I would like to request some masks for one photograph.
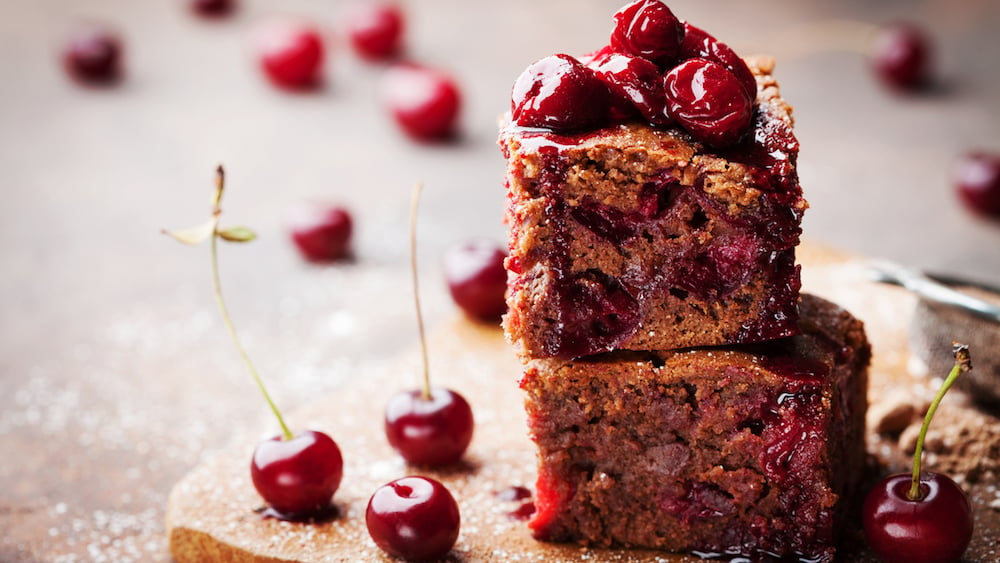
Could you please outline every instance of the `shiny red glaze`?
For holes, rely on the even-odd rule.
[[[558,131],[585,130],[599,126],[607,121],[612,97],[607,87],[591,70],[569,55],[558,54],[543,58],[529,66],[517,79],[512,89],[512,116],[514,123],[520,126],[546,128]]]
[[[734,74],[721,65],[706,59],[695,58],[685,61],[667,73],[664,78],[668,115],[698,140],[714,147],[723,147],[737,143],[747,132],[752,124],[753,112],[752,101]]]
[[[235,9],[236,0],[191,0],[189,5],[196,14],[207,17],[221,17],[229,14]]]
[[[291,238],[303,257],[309,261],[318,262],[332,261],[346,257],[349,254],[353,223],[350,213],[345,209],[337,205],[309,202],[302,202],[294,205],[289,214],[289,226]]]
[[[958,561],[970,542],[973,530],[973,518],[969,503],[963,492],[954,481],[944,475],[926,472],[920,478],[921,489],[925,496],[920,500],[910,500],[907,495],[911,484],[911,474],[895,474],[880,481],[867,495],[862,510],[862,523],[869,545],[885,563],[949,563]]]
[[[461,97],[458,87],[451,77],[437,70],[420,66],[407,64],[393,66],[384,73],[380,86],[380,91],[383,102],[398,124],[411,138],[421,141],[431,141],[444,139],[454,134],[461,106]]]
[[[389,443],[409,464],[434,467],[448,465],[459,461],[472,439],[474,424],[472,410],[463,396],[446,388],[432,387],[430,399],[424,399],[421,390],[402,391],[392,396],[386,406],[384,428]]]
[[[273,84],[279,87],[292,90],[308,89],[316,86],[320,83],[324,52],[323,40],[315,28],[304,24],[282,23],[271,23],[261,30],[258,40],[258,53],[262,69]]]
[[[757,88],[756,81],[750,69],[739,55],[727,45],[701,29],[684,22],[684,37],[681,47],[679,58],[683,60],[695,58],[704,58],[719,64],[734,74],[751,100],[756,98]]]
[[[292,440],[286,440],[279,436],[259,443],[254,451],[251,466],[251,477],[256,490],[275,511],[287,516],[302,516],[323,512],[328,506],[341,481],[343,473],[343,460],[338,446],[329,436],[321,432],[307,430],[296,434]]]
[[[395,4],[371,3],[365,3],[357,6],[347,17],[346,30],[351,44],[356,52],[364,58],[372,60],[388,59],[397,55],[401,48],[404,25],[404,20],[401,10]]]
[[[507,276],[504,264],[507,253],[505,249],[489,241],[477,240],[452,247],[446,253],[444,259],[444,273],[449,290],[454,301],[469,316],[488,322],[497,322],[506,311],[505,295]]]
[[[391,556],[410,561],[441,559],[450,551],[458,537],[460,528],[460,514],[458,506],[450,492],[439,482],[431,478],[416,476],[408,476],[391,482],[377,489],[369,501],[366,512],[366,523],[370,536],[380,548]]]
[[[970,153],[959,160],[954,172],[954,178],[957,191],[960,198],[969,209],[980,214],[1000,218],[1000,154]]]
[[[659,0],[637,0],[621,8],[614,16],[615,23],[610,39],[610,46],[618,52],[644,58],[654,63],[664,70],[670,67],[677,60],[684,31],[683,25],[666,5]]]
[[[662,126],[670,126],[670,120],[665,111],[665,98],[662,77],[658,68],[655,64],[644,58],[613,52],[605,52],[595,56],[588,65],[607,86],[614,99],[612,105],[617,108],[626,107],[625,112],[638,113],[646,120],[655,125]]]
[[[83,84],[109,84],[119,79],[121,74],[122,44],[120,39],[113,31],[94,24],[79,27],[73,31],[63,47],[62,58],[64,68],[71,78]]]
[[[929,63],[930,47],[929,42],[923,31],[911,24],[898,23],[881,27],[872,46],[871,59],[874,70],[886,85],[899,90],[909,90],[918,88],[926,84],[929,72]]]

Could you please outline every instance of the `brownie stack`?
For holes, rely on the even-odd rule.
[[[680,129],[628,123],[572,136],[504,123],[499,141],[506,157],[510,248],[506,332],[522,359],[530,433],[539,450],[536,512],[529,525],[537,539],[751,557],[773,556],[825,561],[834,559],[837,523],[860,475],[864,454],[863,431],[870,350],[860,321],[830,302],[800,293],[799,270],[794,257],[805,207],[795,168],[799,146],[792,132],[791,109],[780,96],[770,59],[747,60],[758,84],[752,133],[745,142],[724,151],[710,150]]]

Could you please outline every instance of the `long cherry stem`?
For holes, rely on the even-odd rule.
[[[953,351],[955,358],[955,363],[928,409],[918,436],[913,459],[911,486],[907,494],[909,499],[916,501],[923,498],[920,488],[921,458],[924,442],[930,423],[940,403],[948,390],[961,373],[972,369],[968,346],[953,342]]]
[[[410,257],[411,273],[416,313],[422,356],[423,382],[422,397],[425,401],[431,399],[431,392],[428,355],[425,330],[420,302],[418,280],[417,255],[416,229],[418,204],[423,187],[422,183],[417,183],[414,187],[411,203],[410,214]]]
[[[218,265],[217,239],[219,238],[218,229],[218,224],[221,213],[220,203],[224,187],[224,171],[221,165],[217,168],[216,181],[216,188],[213,199],[212,220],[213,232],[210,243],[214,294],[224,323],[243,361],[267,403],[277,419],[281,427],[283,436],[288,441],[295,437],[286,424],[279,410],[266,389],[262,380],[249,357],[236,332],[223,297]]]

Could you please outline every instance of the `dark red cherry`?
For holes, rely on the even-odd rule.
[[[97,24],[89,24],[73,30],[63,48],[62,57],[64,68],[71,78],[83,84],[109,84],[119,79],[121,74],[122,44],[118,36],[112,31]]]
[[[911,90],[925,85],[928,80],[930,47],[928,39],[920,29],[910,24],[899,23],[882,27],[876,36],[872,46],[871,59],[874,70],[884,83],[893,88],[901,90]]]
[[[460,459],[470,443],[473,434],[474,422],[471,408],[462,395],[445,388],[431,387],[430,398],[424,398],[422,390],[403,391],[392,396],[387,404],[385,414],[385,431],[389,444],[410,464],[426,466],[442,466],[455,463]]]
[[[680,52],[680,60],[695,58],[704,58],[719,64],[734,74],[752,101],[756,98],[757,88],[756,81],[751,71],[741,57],[727,45],[701,29],[685,22],[684,27],[684,37]]]
[[[895,474],[884,479],[871,490],[864,501],[862,516],[864,532],[870,546],[885,563],[944,563],[958,561],[970,542],[973,530],[973,518],[970,506],[963,492],[954,481],[944,475],[926,472],[921,475],[920,488],[924,498],[912,500],[907,496],[913,479],[910,474]]]
[[[190,0],[190,7],[197,15],[208,17],[221,17],[229,14],[235,9],[236,0]]]
[[[289,225],[291,237],[303,257],[310,261],[318,262],[331,261],[346,257],[349,254],[353,223],[350,213],[345,209],[336,205],[312,202],[300,202],[292,207],[289,213]]]
[[[558,54],[543,58],[529,66],[517,79],[512,89],[512,116],[514,123],[521,126],[547,128],[559,131],[568,131],[586,129],[602,125],[607,120],[611,101],[609,90],[593,71],[569,55]]]
[[[621,8],[614,16],[615,23],[610,39],[610,46],[616,51],[650,60],[664,70],[671,67],[678,57],[684,32],[683,26],[668,7],[659,0],[637,0]]]
[[[752,122],[753,108],[751,100],[735,75],[721,65],[706,59],[695,58],[687,60],[671,70],[664,77],[668,115],[685,129],[696,139],[714,147],[724,147],[736,143],[748,130]]]
[[[458,506],[450,492],[439,482],[430,478],[418,476],[408,476],[391,482],[377,489],[369,501],[366,512],[366,523],[370,535],[377,545],[391,556],[411,561],[442,559],[456,543],[460,528],[460,514]]]
[[[374,60],[386,59],[395,56],[399,51],[401,46],[404,27],[404,19],[401,11],[397,5],[374,2],[360,4],[348,15],[346,26],[347,34],[353,47],[358,54],[364,58]]]
[[[960,198],[970,210],[985,215],[1000,218],[1000,154],[972,153],[960,159],[955,169],[954,176],[957,191]]]
[[[453,300],[469,316],[485,321],[497,322],[506,311],[505,293],[507,277],[503,262],[507,256],[506,250],[493,243],[481,239],[452,247],[446,252],[444,260],[444,274]]]
[[[667,126],[671,123],[665,111],[665,100],[662,77],[656,65],[646,59],[620,53],[608,52],[596,56],[588,65],[607,86],[615,100],[611,106],[618,108],[624,106],[638,112],[644,119],[656,125]]]
[[[258,52],[262,68],[272,83],[279,87],[294,90],[308,89],[319,85],[324,55],[323,41],[318,31],[313,27],[302,24],[274,22],[261,29],[258,41]]]
[[[383,101],[397,123],[411,138],[421,141],[431,141],[444,139],[453,135],[457,124],[461,103],[461,98],[458,87],[451,77],[437,70],[410,64],[394,66],[386,71],[381,81],[380,90]]]
[[[272,508],[283,515],[294,516],[305,516],[323,511],[329,504],[342,479],[343,463],[341,453],[336,443],[327,435],[321,432],[306,430],[287,440],[279,436],[259,443],[254,452],[251,465],[252,481],[257,491]]]

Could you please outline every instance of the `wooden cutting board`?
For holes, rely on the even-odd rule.
[[[343,483],[333,499],[339,514],[332,520],[316,523],[294,523],[263,517],[263,503],[250,482],[249,463],[255,443],[266,435],[246,435],[185,476],[172,490],[166,516],[171,550],[178,563],[236,562],[280,562],[391,561],[370,540],[363,517],[371,492],[391,480],[414,473],[387,445],[382,429],[383,404],[394,391],[415,386],[419,372],[418,351],[410,349],[387,367],[355,374],[353,382],[289,415],[291,427],[324,430],[339,443],[345,462]],[[444,482],[459,501],[462,518],[461,535],[448,560],[458,561],[698,561],[693,557],[635,550],[584,549],[578,546],[541,543],[530,538],[525,521],[511,516],[522,501],[505,501],[497,494],[514,486],[533,488],[535,473],[534,449],[527,436],[521,395],[517,385],[521,367],[499,328],[482,326],[460,317],[435,328],[428,343],[433,380],[463,393],[473,406],[477,427],[463,465],[443,471],[418,471]],[[870,393],[873,403],[891,388],[927,389],[929,378],[911,373],[906,331],[915,298],[901,290],[866,281],[862,261],[808,243],[799,249],[804,289],[839,303],[864,321],[874,348]],[[1000,550],[1000,512],[988,506],[998,497],[987,482],[973,486],[970,495],[976,515],[977,529],[966,558],[971,561],[995,561]],[[903,460],[892,443],[870,434],[869,451],[895,470]],[[847,532],[849,545],[840,551],[842,560],[876,561],[860,544],[860,521]]]

